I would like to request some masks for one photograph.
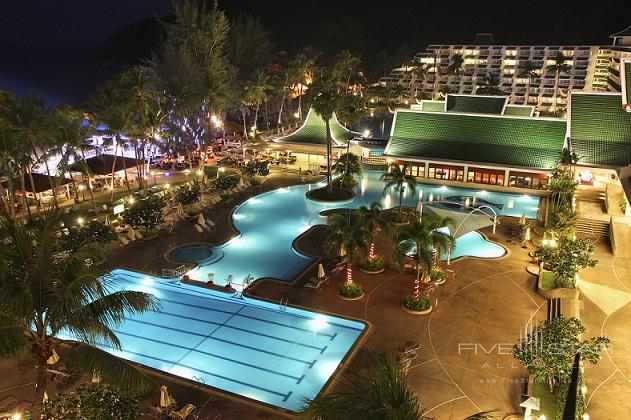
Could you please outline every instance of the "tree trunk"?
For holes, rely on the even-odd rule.
[[[413,294],[413,299],[417,301],[420,297],[420,283],[421,277],[420,260],[420,256],[418,252],[417,251],[416,267],[416,272],[417,270],[416,276]],[[417,249],[418,251],[420,243],[417,243]]]
[[[44,357],[38,357],[36,386],[35,399],[33,402],[31,416],[31,420],[38,420],[42,418],[43,399],[46,388],[48,381],[48,376],[46,358]]]
[[[26,194],[26,187],[24,178],[26,175],[27,170],[25,166],[22,169],[22,176],[20,177],[20,181],[22,193],[22,199],[23,205],[26,209],[27,213],[27,215],[30,222],[31,218],[30,206],[28,202],[28,198]]]
[[[41,210],[41,204],[37,194],[39,194],[38,193],[35,186],[34,180],[32,174],[32,168],[33,167],[29,168],[28,174],[29,180],[31,187],[38,211]],[[26,191],[23,192],[26,193]]]
[[[402,200],[405,186],[401,186],[399,190],[399,203],[398,220],[401,221],[402,219]]]
[[[260,109],[260,105],[258,104],[257,104],[255,112],[254,124],[253,125],[258,128],[258,118]],[[256,136],[256,131],[258,130],[255,130],[254,135],[255,138]]]
[[[85,154],[83,150],[81,152],[82,154],[83,164],[85,172],[87,176],[88,181],[87,185],[90,195],[93,207],[94,214],[96,215],[97,213],[97,209],[95,200],[94,196],[92,183],[90,180],[90,175],[87,163],[85,158]]]
[[[285,98],[284,91],[281,100],[281,105],[279,109],[279,111],[277,123],[277,130],[279,134],[281,132],[283,127],[282,124],[282,115],[284,107],[285,102]]]
[[[302,120],[302,110],[301,106],[302,90],[302,84],[300,87],[299,98],[298,105],[298,109],[299,119]]]
[[[115,136],[115,146],[114,155],[111,172],[110,197],[110,204],[114,203],[113,202],[114,194],[114,177],[116,161],[117,157],[118,147],[118,136]]]
[[[125,183],[129,194],[131,194],[131,191],[128,179],[128,174],[126,164],[125,156],[124,154],[125,150],[124,145],[121,147],[122,151],[122,159],[124,175]]]
[[[352,271],[352,265],[351,260],[349,255],[347,255],[348,260],[347,265],[347,273],[346,284],[349,285],[353,284]]]
[[[75,202],[77,203],[79,202],[79,198],[78,191],[75,180],[69,168],[68,169],[68,174],[72,184],[75,195]]]
[[[328,117],[325,121],[326,134],[327,148],[327,181],[328,185],[327,186],[329,195],[333,195],[332,194],[331,159],[331,142],[330,123]]]
[[[249,138],[247,132],[246,119],[245,110],[242,108],[241,107],[242,119],[243,121],[244,135],[247,141]]]
[[[265,108],[264,117],[267,131],[269,132],[270,131],[269,116],[269,110],[268,101],[266,97],[265,102]]]
[[[53,195],[53,204],[56,209],[58,209],[59,208],[56,196],[55,188],[50,171],[50,170],[47,159],[44,159],[44,162],[49,182]]]

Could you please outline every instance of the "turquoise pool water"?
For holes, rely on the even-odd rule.
[[[305,198],[306,191],[321,186],[316,184],[287,187],[259,195],[244,202],[233,214],[234,225],[241,234],[215,249],[223,257],[214,263],[202,263],[188,274],[195,280],[206,281],[210,272],[215,274],[214,280],[216,284],[225,284],[227,277],[231,274],[236,287],[249,275],[258,278],[273,278],[290,281],[313,260],[297,252],[292,245],[294,239],[313,225],[326,223],[326,218],[319,215],[324,210],[335,208],[356,208],[363,204],[368,205],[374,201],[380,201],[385,209],[399,205],[397,193],[383,195],[384,182],[378,179],[382,172],[376,171],[365,171],[356,190],[357,196],[353,202],[342,205],[324,205],[311,202]],[[499,215],[518,216],[524,214],[529,218],[536,218],[539,205],[539,197],[431,185],[419,184],[415,194],[405,194],[404,205],[415,207],[420,198],[426,202],[448,201],[444,205],[451,208],[467,205],[478,205],[485,204],[492,207]],[[453,257],[466,255],[483,257],[496,256],[502,248],[483,239],[479,234],[470,233],[458,239]]]
[[[213,249],[211,245],[199,243],[201,244],[187,244],[173,248],[168,254],[169,258],[177,262],[186,263],[192,263],[207,264],[216,260],[217,253]]]
[[[102,345],[103,349],[119,357],[287,410],[298,411],[304,403],[304,399],[313,399],[321,390],[358,339],[366,327],[364,323],[289,307],[279,311],[279,305],[256,300],[235,298],[223,293],[175,283],[170,281],[124,270],[114,270],[109,274],[116,289],[148,292],[159,298],[162,304],[162,310],[131,317],[114,330],[122,345],[122,352]]]

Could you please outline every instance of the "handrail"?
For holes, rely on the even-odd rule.
[[[180,265],[180,266],[173,268],[163,268],[161,272],[161,277],[164,278],[173,278],[181,276],[185,274],[187,270],[187,269],[186,265]]]

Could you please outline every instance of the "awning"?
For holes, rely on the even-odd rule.
[[[443,217],[448,217],[454,220],[455,227],[450,229],[452,234],[456,239],[470,232],[484,228],[493,225],[493,216],[482,212],[482,210],[473,209],[467,212],[458,211],[441,208],[434,205],[425,204],[425,207],[438,216]]]

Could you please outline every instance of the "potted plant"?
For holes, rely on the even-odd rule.
[[[378,255],[374,255],[371,259],[370,256],[360,267],[361,271],[368,274],[375,274],[382,273],[385,269],[385,262],[382,257]]]
[[[403,302],[403,309],[407,312],[413,314],[426,314],[432,311],[432,306],[428,295],[423,295],[415,299],[413,296],[406,296]]]
[[[441,268],[439,267],[434,267],[430,272],[430,279],[437,284],[442,284],[444,283],[446,279],[446,275],[445,271]]]
[[[356,283],[344,283],[338,290],[339,296],[346,300],[358,300],[362,298],[364,294],[363,290],[360,284]]]

